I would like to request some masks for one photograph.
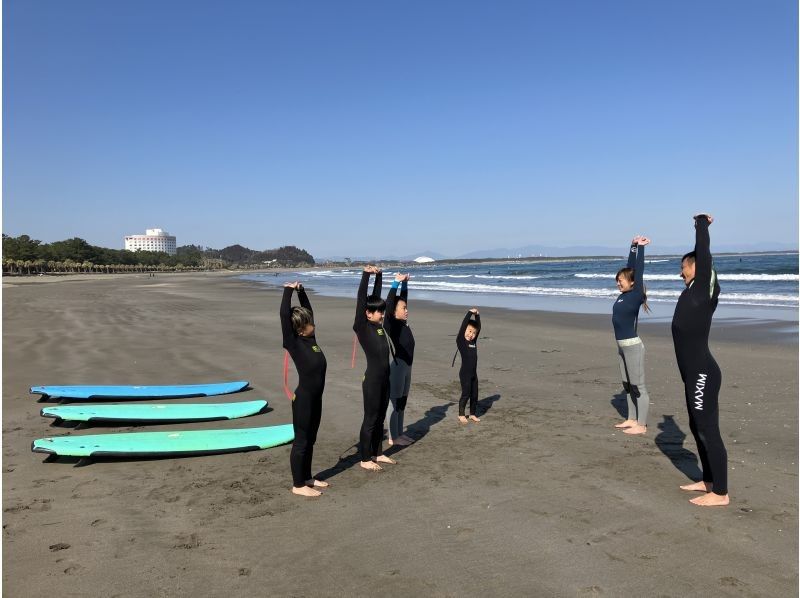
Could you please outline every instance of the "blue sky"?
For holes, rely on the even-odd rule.
[[[399,255],[430,250],[453,256],[484,248],[529,245],[619,245],[638,232],[653,237],[653,248],[691,242],[691,214],[703,210],[714,213],[713,242],[721,244],[776,242],[797,247],[797,8],[795,2],[594,0],[478,2],[271,1],[191,2],[170,1],[6,0],[3,5],[3,232],[52,241],[78,236],[96,245],[123,247],[122,236],[158,226],[178,236],[178,243],[223,247],[237,242],[257,250],[295,244],[316,255]]]

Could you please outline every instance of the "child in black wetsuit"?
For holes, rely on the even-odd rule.
[[[327,365],[325,357],[316,341],[312,307],[300,282],[293,282],[285,285],[280,311],[283,345],[291,357],[297,369],[299,381],[292,398],[292,413],[295,436],[290,455],[290,464],[293,481],[292,493],[309,497],[321,496],[321,492],[317,488],[328,486],[327,482],[314,479],[311,474],[311,464],[314,445],[321,420],[322,402]],[[292,294],[296,289],[301,307],[291,307]]]
[[[383,424],[389,401],[389,370],[390,342],[389,337],[382,325],[387,303],[381,299],[382,271],[374,266],[366,266],[363,271],[357,297],[357,305],[353,328],[366,356],[367,366],[362,382],[364,416],[359,436],[360,467],[372,471],[381,471],[380,463],[395,463],[395,461],[382,453]],[[371,274],[375,274],[375,281],[372,295],[367,294]]]
[[[477,308],[472,308],[466,313],[456,338],[457,347],[461,357],[461,367],[459,373],[459,377],[461,384],[461,396],[459,400],[459,421],[466,424],[468,421],[481,422],[477,415],[478,388],[477,367],[477,339],[481,326],[480,316]],[[470,406],[470,415],[468,420],[465,414],[466,403],[469,399]]]

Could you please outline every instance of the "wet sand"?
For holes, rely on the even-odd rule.
[[[610,316],[482,309],[483,329],[478,349],[482,423],[463,426],[457,423],[458,369],[450,367],[463,308],[415,301],[411,287],[410,320],[417,344],[406,422],[417,443],[393,454],[399,463],[376,475],[358,468],[355,446],[362,413],[360,384],[365,362],[360,349],[355,369],[350,369],[354,301],[311,296],[318,326],[317,337],[329,363],[323,416],[313,467],[333,486],[318,500],[301,499],[289,493],[288,446],[246,453],[175,459],[107,460],[76,468],[68,459],[49,464],[29,450],[32,439],[53,435],[152,430],[249,427],[291,423],[290,405],[282,391],[278,293],[222,274],[161,274],[3,280],[3,591],[9,596],[376,596],[795,596],[798,590],[798,349],[780,334],[780,323],[715,322],[711,347],[722,369],[721,428],[729,451],[731,506],[714,509],[694,507],[677,486],[700,475],[667,322],[642,324],[651,404],[649,435],[631,438],[613,429],[623,409]],[[212,382],[225,379],[249,379],[253,390],[222,398],[226,401],[268,399],[272,411],[236,421],[162,426],[97,426],[87,431],[49,426],[28,386],[44,384],[164,384]]]

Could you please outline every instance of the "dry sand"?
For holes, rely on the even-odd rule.
[[[798,357],[796,339],[778,341],[778,329],[767,324],[744,326],[715,322],[711,347],[722,369],[721,428],[729,451],[731,506],[713,509],[694,507],[677,486],[699,473],[667,323],[644,325],[651,424],[647,437],[629,437],[614,430],[622,404],[610,317],[484,309],[478,362],[484,421],[466,426],[456,423],[457,370],[450,367],[463,308],[415,301],[411,287],[410,319],[417,345],[406,423],[418,443],[395,454],[399,464],[378,475],[355,466],[355,443],[361,419],[360,381],[365,362],[361,352],[355,370],[350,369],[354,301],[312,296],[318,327],[317,338],[329,361],[323,417],[313,465],[333,486],[319,500],[300,499],[289,493],[288,446],[253,452],[191,458],[95,462],[75,469],[69,461],[46,463],[29,449],[34,437],[152,429],[108,426],[84,431],[50,427],[28,386],[43,384],[174,384],[248,378],[253,389],[223,400],[268,399],[273,411],[237,421],[151,427],[156,429],[260,426],[291,422],[290,406],[281,389],[282,354],[278,320],[279,294],[225,275],[182,274],[151,277],[135,275],[4,281],[3,300],[3,590],[6,596],[676,596],[797,596],[798,588]]]

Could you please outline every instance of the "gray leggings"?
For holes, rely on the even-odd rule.
[[[411,376],[411,365],[398,357],[390,363],[390,399],[392,407],[392,411],[389,418],[389,433],[392,440],[396,439],[403,434],[404,422],[404,413],[410,388]]]
[[[636,420],[641,426],[646,426],[648,412],[650,400],[645,385],[644,366],[645,348],[641,341],[635,344],[625,345],[618,345],[620,372],[626,392],[628,411],[627,419]]]

